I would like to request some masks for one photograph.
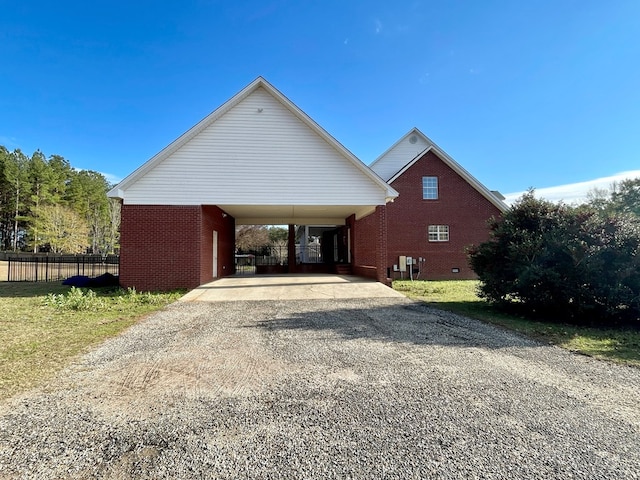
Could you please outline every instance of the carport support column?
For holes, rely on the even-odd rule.
[[[387,278],[387,228],[386,205],[380,205],[376,207],[376,214],[378,218],[378,229],[376,243],[376,259],[377,281],[390,285],[390,279]]]
[[[296,259],[295,236],[295,225],[288,225],[289,229],[288,236],[288,273],[296,273]]]

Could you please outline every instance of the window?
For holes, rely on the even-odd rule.
[[[428,225],[428,240],[431,242],[444,242],[449,241],[449,225]]]
[[[422,178],[423,194],[423,199],[434,200],[438,199],[438,177],[432,176],[426,176]]]

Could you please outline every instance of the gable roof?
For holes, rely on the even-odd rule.
[[[318,203],[328,205],[368,205],[383,204],[399,196],[397,192],[299,108],[262,77],[258,77],[234,96],[141,166],[107,193],[110,197],[123,199],[125,203],[157,203],[160,196],[155,190],[163,190],[169,204],[264,204],[257,200],[258,192],[251,196],[251,188],[247,188],[247,201],[239,200],[240,185],[234,185],[234,195],[216,190],[211,182],[225,178],[228,184],[238,180],[239,173],[234,174],[235,170],[244,169],[244,176],[268,176],[269,168],[276,168],[280,174],[287,172],[289,183],[282,181],[289,189],[278,190],[276,195],[262,197],[265,204],[297,204],[295,200],[310,188],[302,176],[295,177],[298,169],[316,168],[317,173],[324,164],[337,169],[338,185],[341,174],[345,176],[343,182],[353,187],[336,186],[336,199],[321,198]],[[176,186],[188,182],[179,168],[191,168],[190,187],[177,199]],[[318,177],[318,182],[324,182],[324,189],[331,191],[329,170]],[[298,196],[294,199],[292,183],[299,178],[302,183]],[[323,185],[312,185],[310,193],[319,193]],[[313,204],[310,194],[300,202],[306,205]],[[308,157],[294,158],[297,152],[304,152]],[[206,189],[205,181],[210,181],[211,188]]]
[[[417,128],[414,127],[374,161],[369,167],[390,184],[392,183],[428,152],[431,151],[475,189],[502,212],[506,211],[508,207],[498,196],[488,189],[450,156]]]

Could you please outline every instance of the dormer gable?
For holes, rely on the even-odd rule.
[[[481,183],[428,137],[418,129],[414,127],[391,147],[380,156],[369,167],[390,185],[428,152],[432,152],[459,175],[490,202],[503,212],[507,210],[507,205],[496,195]]]

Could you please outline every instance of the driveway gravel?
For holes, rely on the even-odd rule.
[[[143,478],[484,478],[585,478],[640,478],[640,370],[572,354],[453,314],[441,312],[403,298],[233,302],[177,302],[84,356],[46,386],[0,404],[0,478]]]

